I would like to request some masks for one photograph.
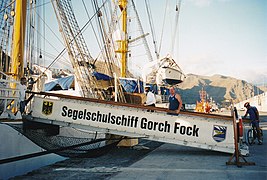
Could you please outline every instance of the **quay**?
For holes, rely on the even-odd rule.
[[[253,166],[245,166],[239,167],[225,164],[230,159],[231,154],[200,149],[172,144],[162,143],[143,140],[139,146],[132,148],[115,148],[105,155],[95,158],[71,158],[33,171],[25,175],[14,177],[13,180],[34,179],[117,179],[195,179],[214,179],[218,180],[223,179],[255,179],[263,180],[267,179],[267,145],[266,141],[267,131],[267,114],[261,115],[261,124],[264,134],[264,140],[263,145],[258,145],[257,143],[250,147],[250,155],[245,157],[247,161],[257,163]]]

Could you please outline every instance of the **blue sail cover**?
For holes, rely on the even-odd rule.
[[[158,94],[158,89],[159,87],[155,84],[147,84],[145,85],[150,87],[150,91],[154,93],[154,94]],[[160,87],[161,96],[162,95],[170,95],[169,90],[168,88],[164,87]]]
[[[74,76],[72,75],[73,76],[69,76],[57,79],[54,80],[45,84],[45,91],[50,91],[57,85],[58,85],[63,89],[61,90],[65,90],[69,89],[74,80]]]
[[[94,71],[93,74],[93,76],[95,76],[97,80],[106,80],[107,81],[113,79],[111,77],[105,74],[104,74]]]
[[[142,81],[136,79],[130,78],[119,78],[120,83],[122,86],[125,92],[134,93],[142,93],[144,92],[143,83]]]

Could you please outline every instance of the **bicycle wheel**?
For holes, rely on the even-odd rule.
[[[261,137],[262,143],[263,141],[263,133],[262,129],[260,129]]]
[[[249,129],[247,133],[247,141],[249,145],[252,145],[254,142],[254,135],[252,129]]]

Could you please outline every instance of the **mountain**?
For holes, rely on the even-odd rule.
[[[262,86],[257,86],[258,88],[265,92],[267,92],[267,86],[265,85],[260,85]]]
[[[188,74],[184,82],[178,85],[178,91],[182,97],[184,103],[190,104],[195,103],[200,100],[199,92],[202,88],[207,92],[209,99],[211,96],[214,101],[221,104],[224,100],[228,100],[232,99],[237,102],[247,99],[255,95],[263,93],[263,90],[243,80],[238,79],[231,77],[220,75],[207,76],[203,76],[192,74]]]

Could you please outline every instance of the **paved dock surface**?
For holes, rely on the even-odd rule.
[[[201,179],[205,180],[210,179],[243,179],[258,179],[267,180],[267,168],[266,149],[267,145],[261,146],[256,145],[251,148],[251,156],[246,158],[246,160],[255,162],[257,164],[254,166],[244,166],[241,168],[234,166],[228,166],[224,163],[229,160],[229,155],[224,153],[213,152],[186,147],[169,144],[164,144],[148,155],[141,160],[135,163],[129,167],[121,168],[121,173],[114,176],[110,179],[145,179],[143,180],[152,179],[193,179],[191,180]],[[262,151],[265,150],[265,155],[255,153]]]
[[[145,179],[195,179],[214,179],[218,180],[223,179],[240,179],[267,180],[267,142],[266,138],[267,134],[267,117],[264,117],[262,124],[264,131],[264,144],[250,146],[250,156],[245,158],[247,161],[257,163],[253,166],[242,166],[241,168],[233,165],[225,165],[231,155],[229,154],[193,148],[169,144],[164,144],[156,142],[144,142],[140,148],[135,149],[117,148],[112,150],[108,153],[100,157],[94,158],[74,158],[59,162],[49,166],[44,167],[22,176],[18,176],[12,179],[87,179]],[[148,149],[143,147],[148,147]]]

